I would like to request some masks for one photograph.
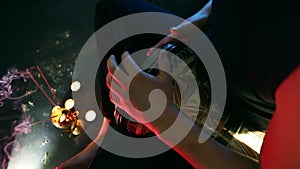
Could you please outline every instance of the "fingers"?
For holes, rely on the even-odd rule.
[[[110,75],[108,74],[106,78],[106,83],[109,89],[110,89],[109,94],[110,101],[116,105],[116,106],[120,106],[121,102],[120,101],[122,97],[120,96],[123,94],[124,90],[119,84],[118,86],[118,83],[114,81]]]
[[[170,30],[171,34],[176,35],[180,34],[179,33],[178,29],[179,31],[179,27],[177,26],[175,27],[170,28]]]
[[[151,56],[155,50],[167,43],[179,37],[180,35],[182,24],[179,25],[171,28],[170,29],[170,34],[157,43],[156,45],[149,49],[149,50],[146,55],[149,56]]]
[[[106,82],[107,86],[111,89],[114,88],[114,90],[126,90],[126,86],[130,86],[129,85],[131,78],[129,77],[132,77],[136,75],[137,73],[142,72],[141,68],[137,65],[128,52],[124,52],[122,56],[122,62],[120,66],[124,69],[120,69],[116,61],[115,56],[110,56],[107,62],[107,65],[108,73],[106,77]],[[128,73],[127,74],[123,72],[125,71]]]
[[[115,104],[115,105],[119,107],[121,105],[120,98],[117,94],[118,93],[116,93],[112,91],[109,92],[110,101]]]
[[[173,40],[174,39],[174,35],[170,34],[172,35],[167,36],[160,41],[154,46],[150,48],[148,52],[146,54],[147,56],[151,56],[155,50],[167,43]]]
[[[182,23],[175,27],[171,28],[171,30],[170,30],[172,33],[177,35],[176,37],[181,41],[186,42],[193,37],[196,33],[198,29],[197,28],[193,23],[187,20],[183,21]]]
[[[114,55],[111,55],[108,60],[107,63],[107,67],[109,74],[113,75],[113,74],[118,67],[116,60]]]
[[[140,67],[137,65],[128,52],[124,52],[121,57],[122,57],[122,65],[123,65],[125,70],[128,74],[129,76],[132,75],[130,76],[134,75],[133,76],[142,71]]]
[[[180,41],[186,42],[192,36],[190,35],[189,37],[189,33],[191,29],[192,31],[191,27],[195,26],[190,22],[187,20],[185,20],[185,21],[178,25],[171,28],[170,29],[170,34],[157,43],[156,45],[149,49],[148,53],[147,51],[147,56],[148,56],[152,55],[155,50],[167,43],[175,39],[180,39]]]
[[[106,77],[106,84],[107,86],[110,90],[110,99],[115,105],[119,106],[122,100],[130,99],[125,97],[127,96],[125,92],[129,90],[125,87],[127,86],[128,88],[129,84],[130,76],[133,76],[142,71],[138,65],[133,60],[128,52],[124,52],[122,56],[122,62],[120,66],[122,65],[123,70],[118,66],[114,56],[113,55],[108,59],[107,64],[108,73]],[[126,70],[127,74],[123,72]]]
[[[128,79],[126,74],[121,70],[119,68],[119,66],[118,66],[114,55],[113,55],[111,56],[110,56],[107,62],[108,75],[111,77],[108,77],[107,75],[106,79],[107,85],[110,89],[114,84],[114,83],[112,84],[110,79],[114,79],[114,82],[116,82],[116,84],[120,86],[124,89],[124,85],[125,86],[127,85],[122,83],[127,83],[127,80],[125,79]]]
[[[160,80],[168,82],[172,82],[172,79],[171,76],[167,73],[172,71],[170,69],[170,64],[168,59],[167,56],[167,52],[163,50],[162,50],[159,55],[158,58],[158,69],[160,70],[158,76],[157,76]]]
[[[110,90],[111,91],[115,93],[118,93],[123,94],[124,90],[125,92],[125,87],[123,87],[123,85],[119,83],[114,79],[113,79],[111,75],[108,74],[106,77],[106,84]]]

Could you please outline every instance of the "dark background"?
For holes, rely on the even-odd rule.
[[[0,16],[1,20],[0,33],[1,40],[0,49],[0,73],[2,74],[6,72],[6,70],[12,66],[21,66],[28,67],[38,63],[49,57],[61,58],[62,57],[69,54],[77,53],[88,38],[94,31],[93,27],[95,10],[94,10],[97,0],[82,1],[78,0],[2,0],[0,3]],[[66,32],[70,34],[69,38],[63,38]],[[64,48],[60,46],[65,44]]]
[[[16,67],[22,69],[37,65],[41,67],[42,70],[52,87],[56,89],[59,98],[63,97],[71,80],[71,74],[74,63],[81,48],[94,31],[94,21],[95,7],[98,0],[90,0],[86,1],[78,0],[0,0],[0,78],[7,73],[8,68]],[[16,159],[8,168],[25,168],[38,169],[42,168],[49,169],[53,168],[61,162],[67,159],[84,147],[88,140],[84,135],[76,138],[72,137],[53,126],[49,120],[44,123],[34,126],[30,133],[21,135],[15,139],[19,141],[22,151],[11,155]],[[32,95],[21,100],[21,104],[27,105],[28,113],[32,118],[32,123],[50,117],[52,106],[40,91],[38,91]],[[22,121],[22,112],[14,109],[15,102],[7,99],[4,106],[0,108],[0,139],[11,134],[13,126],[13,122],[18,123]],[[7,142],[12,140],[2,140],[0,143],[0,168],[4,158],[3,148]],[[29,85],[21,83],[26,90]]]

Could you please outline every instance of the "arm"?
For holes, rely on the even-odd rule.
[[[175,39],[176,38],[185,41],[194,35],[189,34],[190,31],[189,30],[191,26],[191,23],[195,25],[200,29],[202,30],[206,27],[208,19],[210,15],[212,6],[212,0],[210,0],[204,7],[195,14],[187,19],[185,21],[178,25],[174,27],[170,28],[170,34],[157,43],[156,45],[151,48],[147,54],[149,56],[158,48],[167,43]]]
[[[115,70],[123,71],[119,69],[114,57],[110,57],[108,61],[108,67],[109,73],[107,76],[107,82],[113,96],[111,99],[114,103],[125,111],[138,121],[141,122],[149,121],[148,115],[139,110],[148,110],[150,104],[144,101],[148,99],[149,93],[154,89],[160,89],[165,93],[167,100],[166,107],[162,114],[159,118],[144,124],[157,135],[160,140],[171,147],[176,151],[196,168],[223,169],[248,169],[259,168],[258,163],[241,155],[231,151],[228,149],[217,143],[212,138],[201,144],[198,141],[199,135],[201,131],[199,127],[194,125],[192,129],[188,133],[186,137],[177,144],[170,139],[160,134],[172,125],[178,114],[178,110],[176,109],[172,100],[171,79],[166,73],[160,72],[157,77],[152,76],[141,71],[141,70],[134,62],[128,53],[123,53],[122,59],[128,59],[127,64],[124,66],[126,71],[130,73],[134,68],[140,73],[130,82],[130,93],[121,87],[128,85],[126,81],[126,76],[125,72],[121,78],[114,74]],[[159,66],[168,66],[168,61],[162,52],[158,59]],[[177,126],[179,129],[192,122],[184,118],[179,118],[180,126]],[[127,100],[124,96],[124,92],[128,92],[130,95],[130,100]],[[135,107],[128,106],[132,104]],[[115,83],[115,86],[110,84]],[[177,133],[175,131],[171,133]]]
[[[90,143],[86,146],[86,148],[66,161],[65,161],[59,165],[60,166],[55,168],[57,169],[69,169],[71,168],[84,169],[88,168],[90,164],[95,156],[99,148],[99,145],[101,145],[110,123],[110,120],[104,117],[102,125],[100,130],[96,138]]]
[[[198,126],[194,125],[185,138],[176,145],[171,141],[167,138],[165,138],[158,134],[162,132],[160,131],[165,131],[169,126],[171,122],[175,121],[177,117],[178,111],[175,107],[168,106],[163,114],[163,116],[149,124],[153,130],[156,132],[159,139],[172,148],[196,168],[215,169],[258,169],[259,165],[257,161],[247,158],[242,155],[232,151],[221,145],[214,140],[210,139],[203,143],[199,143],[198,141],[201,130]],[[191,122],[184,119],[179,119],[182,127],[186,123]]]
[[[85,153],[93,154],[93,156],[95,155],[101,144],[107,132],[108,126],[109,128],[110,120],[104,117],[102,125],[100,130],[97,136],[92,142],[88,144],[86,148],[79,153],[87,154]]]
[[[186,20],[189,20],[191,22],[201,19],[203,19],[207,20],[211,13],[212,4],[212,0],[208,0],[210,1],[199,11],[195,14]]]
[[[199,27],[201,29],[203,29],[206,25],[209,17],[211,13],[212,5],[212,0],[210,0],[203,8],[196,13],[190,17],[186,19],[188,21]],[[177,25],[175,28],[178,27]]]
[[[106,134],[109,126],[110,124],[110,120],[104,117],[103,120],[103,122],[100,130],[97,136],[86,148],[86,149],[91,148],[93,150],[98,150],[99,146],[100,145],[101,145]]]

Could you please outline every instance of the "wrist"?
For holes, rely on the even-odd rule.
[[[193,24],[199,28],[200,29],[204,29],[205,25],[206,26],[209,16],[209,14],[205,13],[201,13],[197,14],[197,16],[193,16],[187,19],[187,21],[191,22]]]
[[[178,113],[178,111],[174,104],[170,104],[168,105],[167,105],[164,111],[161,115],[160,117],[153,121],[148,124],[149,125],[148,128],[149,128],[157,135],[164,132],[166,130],[173,124],[177,117]]]

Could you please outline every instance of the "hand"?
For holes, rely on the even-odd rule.
[[[201,19],[199,20],[194,20],[192,21],[186,20],[180,24],[170,29],[170,34],[157,43],[157,44],[150,48],[148,52],[147,51],[147,56],[149,56],[158,48],[169,42],[176,40],[179,40],[183,42],[186,42],[194,36],[194,32],[192,28],[196,26],[201,29],[205,29],[204,28],[206,21],[206,19]]]
[[[185,32],[182,30],[187,29],[183,27],[187,27],[187,23],[183,23],[175,27],[173,27],[170,29],[170,33],[169,35],[165,37],[157,43],[157,44],[150,48],[148,52],[147,51],[147,56],[151,56],[154,51],[165,44],[167,44],[169,42],[173,41],[177,39],[179,40],[186,41],[187,39],[187,38],[183,32]]]
[[[200,29],[203,30],[204,30],[207,24],[208,19],[211,12],[212,0],[210,0],[203,8],[192,16],[190,17],[180,24],[170,29],[170,34],[157,43],[156,45],[149,49],[148,53],[147,51],[147,56],[149,56],[158,48],[169,42],[175,40],[173,39],[177,39],[184,42],[189,40],[193,35],[191,27],[196,26]]]
[[[172,78],[166,73],[162,71],[159,71],[159,74],[155,77],[142,71],[140,67],[135,63],[127,51],[122,56],[122,64],[125,66],[123,71],[117,64],[114,56],[112,56],[108,59],[107,66],[108,70],[107,81],[107,85],[110,90],[110,98],[113,103],[139,122],[143,123],[152,121],[155,113],[161,113],[165,110],[166,106],[173,106],[172,95]],[[151,103],[156,105],[152,107],[149,101],[149,95],[154,89],[158,89],[164,93],[165,103],[164,103],[159,100],[164,100],[159,95],[159,99],[154,99],[154,101],[158,101],[160,102]],[[169,70],[168,60],[167,59],[166,52],[162,51],[158,58],[158,68],[161,70]],[[159,104],[165,104],[161,112],[154,112],[148,111],[154,107],[158,108]],[[150,123],[144,124],[153,131],[151,127]],[[146,109],[148,113],[142,111],[146,111]]]

